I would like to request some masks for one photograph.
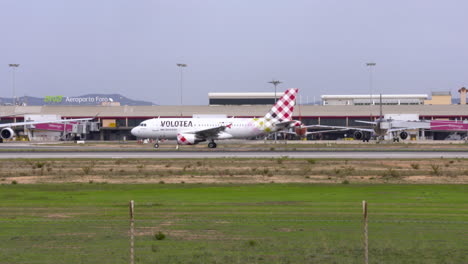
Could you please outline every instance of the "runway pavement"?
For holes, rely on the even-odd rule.
[[[428,152],[408,151],[410,152],[396,151],[381,152],[375,151],[333,151],[329,152],[323,151],[316,152],[302,151],[279,152],[271,151],[262,152],[254,151],[233,152],[213,151],[165,151],[143,152],[95,152],[97,151],[81,152],[39,152],[0,152],[0,159],[17,158],[109,158],[119,158],[123,159],[134,158],[165,158],[169,159],[182,158],[278,158],[282,157],[295,158],[313,158],[317,159],[321,158],[342,159],[386,159],[390,158],[417,159],[444,158],[468,158],[468,152],[464,152],[436,151]]]

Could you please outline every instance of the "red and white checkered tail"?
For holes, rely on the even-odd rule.
[[[288,121],[292,120],[292,116],[296,99],[296,96],[298,92],[298,88],[293,88],[286,90],[283,96],[277,100],[276,104],[271,108],[270,112],[265,115],[265,119],[270,120],[274,122]]]

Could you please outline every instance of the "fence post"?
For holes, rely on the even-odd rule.
[[[364,258],[365,264],[368,264],[368,219],[367,206],[367,202],[364,200],[362,203],[363,208],[364,224]]]
[[[131,200],[129,205],[130,213],[130,264],[134,264],[134,202],[135,201]]]

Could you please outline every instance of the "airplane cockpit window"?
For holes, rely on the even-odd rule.
[[[141,123],[140,126],[145,127],[146,127],[146,123]]]

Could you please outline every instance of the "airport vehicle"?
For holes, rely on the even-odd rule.
[[[10,139],[14,137],[15,133],[12,127],[30,125],[40,124],[55,123],[64,123],[80,121],[89,121],[94,119],[95,117],[91,118],[87,118],[71,119],[59,119],[47,121],[28,121],[12,123],[8,123],[0,124],[0,143],[3,143],[4,140]]]
[[[295,88],[287,89],[284,94],[264,117],[260,118],[156,118],[145,120],[136,127],[131,130],[131,134],[139,138],[143,138],[156,139],[155,148],[159,148],[159,141],[163,139],[177,139],[177,149],[179,145],[192,145],[208,141],[208,148],[217,148],[216,140],[231,139],[250,138],[269,133],[280,131],[285,129],[292,128],[297,121],[292,120],[292,115],[294,108],[296,96],[299,90]]]

